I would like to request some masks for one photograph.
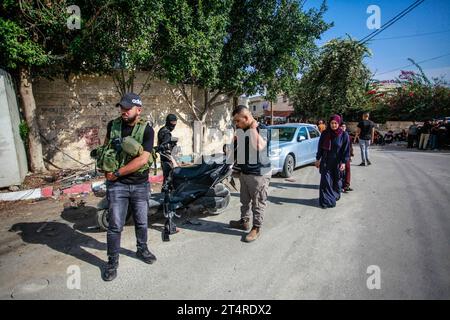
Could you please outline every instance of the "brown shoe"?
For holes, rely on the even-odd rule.
[[[247,231],[250,229],[250,226],[248,221],[243,219],[242,219],[235,221],[233,220],[229,222],[229,227],[234,229],[238,229],[242,230]]]
[[[260,236],[261,230],[260,232],[260,227],[253,227],[250,232],[245,238],[246,243],[247,242],[251,242],[256,240]]]

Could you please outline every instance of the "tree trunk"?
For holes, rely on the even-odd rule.
[[[273,103],[272,101],[270,102],[271,108],[271,125],[275,124],[274,123],[273,119],[274,117]]]
[[[233,97],[233,109],[235,109],[238,105],[238,98],[240,97],[234,96]]]
[[[46,172],[47,170],[44,164],[41,139],[36,115],[36,105],[33,93],[30,73],[28,69],[22,67],[20,70],[20,88],[19,88],[25,120],[30,130],[28,136],[29,148],[28,152],[29,156],[29,166],[31,172]]]

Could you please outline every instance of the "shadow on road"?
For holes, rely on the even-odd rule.
[[[319,200],[318,198],[314,199],[296,199],[280,197],[272,196],[268,196],[268,201],[274,204],[279,205],[288,204],[286,203],[292,204],[296,204],[314,207],[319,207]]]
[[[65,223],[55,222],[32,222],[30,223],[18,223],[12,226],[9,231],[18,233],[25,243],[46,245],[51,249],[76,258],[97,267],[101,269],[105,262],[101,259],[85,250],[84,248],[88,248],[105,251],[106,257],[106,244],[101,242],[74,229]],[[122,248],[119,253],[135,258],[134,252]]]
[[[317,185],[303,184],[287,183],[271,182],[270,185],[272,187],[279,189],[298,188],[315,190],[319,190],[321,186]]]
[[[97,218],[97,208],[90,206],[83,206],[85,207],[75,208],[74,209],[68,208],[62,211],[61,218],[69,222],[74,224],[73,229],[80,231],[84,233],[99,233],[104,232],[98,228]]]
[[[201,219],[188,220],[178,226],[184,229],[202,232],[213,233],[218,233],[228,235],[244,237],[247,233],[243,231],[229,228],[229,225],[225,223],[213,221],[209,221]]]

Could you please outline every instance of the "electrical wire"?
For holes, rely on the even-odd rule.
[[[446,33],[446,32],[450,32],[450,29],[446,30],[433,32],[425,33],[423,33],[407,35],[392,37],[382,38],[376,39],[372,39],[372,41],[391,40],[397,39],[412,38],[426,36],[430,35]]]
[[[391,26],[397,22],[425,1],[426,0],[418,0],[412,4],[394,17],[385,24],[380,29],[376,30],[359,41],[359,43],[363,44],[369,41]]]
[[[417,62],[417,64],[419,64],[435,60],[448,56],[450,56],[450,53],[448,53],[443,55],[442,55],[432,58],[424,60]],[[374,74],[376,75],[381,75],[396,71],[401,70],[408,67],[413,66],[414,66],[414,64],[411,64],[398,68],[388,71],[379,73]]]

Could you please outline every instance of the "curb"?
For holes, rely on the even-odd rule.
[[[45,187],[43,188],[31,189],[14,192],[0,193],[0,201],[8,201],[29,200],[52,197],[54,192],[54,187]],[[73,195],[85,193],[91,193],[93,184],[95,186],[104,183],[104,181],[98,181],[96,182],[79,184],[65,189],[61,190],[62,194],[68,194]],[[155,176],[150,176],[148,181],[151,183],[163,183],[163,175],[157,175]]]

